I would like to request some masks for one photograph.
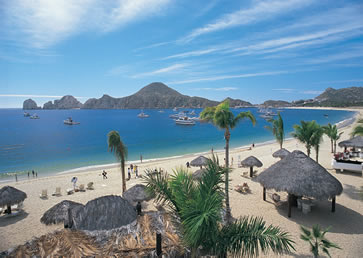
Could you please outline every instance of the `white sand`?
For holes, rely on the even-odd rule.
[[[262,187],[248,178],[240,175],[250,170],[246,168],[237,168],[237,162],[239,154],[242,160],[251,155],[258,157],[263,162],[263,167],[256,169],[260,172],[279,160],[272,157],[272,153],[280,148],[277,143],[262,145],[257,145],[252,150],[236,149],[230,151],[230,156],[234,158],[233,169],[230,175],[231,180],[230,187],[230,199],[233,217],[246,216],[262,216],[267,223],[279,226],[290,233],[296,243],[296,257],[310,257],[309,245],[299,239],[300,232],[299,225],[310,227],[315,224],[319,224],[324,227],[333,226],[326,237],[339,245],[343,250],[331,249],[331,257],[361,257],[363,238],[363,201],[358,192],[363,183],[362,174],[352,173],[337,174],[331,167],[330,140],[324,135],[324,141],[321,146],[319,158],[320,164],[326,168],[343,184],[343,194],[337,197],[336,213],[331,213],[331,203],[327,201],[320,202],[313,208],[311,213],[305,214],[293,207],[291,219],[287,217],[287,206],[276,207],[269,197],[273,191],[268,191],[267,203],[262,200]],[[25,242],[35,236],[39,236],[63,227],[63,225],[46,226],[40,223],[40,218],[46,210],[63,200],[67,199],[85,204],[89,200],[105,195],[114,194],[118,196],[121,192],[121,180],[120,167],[107,169],[108,179],[102,180],[101,169],[79,172],[17,182],[6,183],[27,193],[28,198],[24,202],[25,214],[10,218],[0,217],[0,250],[5,250]],[[170,172],[178,166],[185,166],[186,162],[192,160],[195,156],[190,155],[179,158],[146,162],[139,165],[139,175],[147,168],[162,168]],[[71,177],[78,176],[78,184],[86,184],[90,181],[94,182],[95,190],[88,190],[84,192],[78,192],[72,195],[65,195],[65,189],[72,188]],[[305,146],[293,139],[286,140],[283,147],[291,151],[298,149],[305,152]],[[234,186],[243,182],[247,182],[251,189],[251,193],[246,195],[241,194],[233,190]],[[342,129],[343,133],[341,140],[348,139],[353,125]],[[59,197],[51,196],[57,186],[61,186],[63,195]],[[49,197],[46,201],[39,198],[42,189],[47,189]],[[127,188],[143,180],[133,178],[127,182]],[[223,162],[224,152],[219,154],[219,159]],[[312,149],[311,157],[315,160],[315,153]],[[279,193],[283,198],[287,198],[285,193]],[[363,109],[356,109],[362,116]],[[199,168],[192,168],[192,172]],[[339,147],[336,151],[342,151]],[[149,209],[154,207],[150,204]]]

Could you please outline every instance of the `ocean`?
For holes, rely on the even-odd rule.
[[[24,117],[22,109],[0,109],[0,180],[10,179],[16,172],[20,178],[25,176],[28,171],[35,170],[39,176],[46,176],[68,170],[88,166],[93,166],[118,162],[113,154],[107,151],[107,133],[113,130],[117,130],[128,149],[128,161],[139,160],[141,154],[144,160],[183,155],[193,153],[205,152],[212,149],[217,150],[223,149],[225,143],[223,130],[218,129],[210,123],[201,123],[197,122],[195,126],[188,126],[176,125],[169,115],[176,112],[167,109],[162,113],[157,110],[143,110],[150,117],[146,118],[138,118],[139,110],[34,110],[30,114],[37,113],[40,119],[31,119]],[[263,127],[270,124],[258,115],[256,108],[243,108],[232,110],[236,113],[249,110],[256,116],[257,123],[254,127],[248,119],[244,121],[231,131],[230,148],[238,147],[275,140],[271,133]],[[336,123],[354,116],[355,112],[346,111],[328,110],[283,109],[281,113],[284,121],[286,139],[290,137],[294,124],[299,124],[301,120],[309,121],[316,120],[319,124]],[[81,123],[78,125],[65,125],[62,121],[71,116],[74,120]],[[198,116],[202,109],[194,109]]]

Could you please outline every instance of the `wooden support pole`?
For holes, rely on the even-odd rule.
[[[252,179],[253,175],[253,167],[250,167],[250,176]]]
[[[161,233],[156,233],[156,252],[157,256],[161,256],[162,252],[162,243],[161,245],[162,241],[161,243],[162,240]]]
[[[267,188],[263,187],[263,200],[266,201],[266,189]]]
[[[288,217],[291,217],[291,199],[292,199],[290,194],[288,194]]]
[[[331,212],[335,212],[335,211],[336,197],[333,197],[332,200],[332,208]]]

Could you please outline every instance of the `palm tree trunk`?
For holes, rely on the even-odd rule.
[[[334,155],[336,152],[336,140],[334,140]]]
[[[316,162],[318,163],[319,150],[319,146],[318,145],[315,147],[316,155]]]
[[[125,160],[122,159],[121,162],[121,166],[122,182],[122,192],[123,194],[126,190],[126,186],[125,171]]]
[[[333,147],[333,139],[331,139],[331,153],[333,153],[334,152]]]
[[[309,146],[306,146],[307,152],[308,157],[310,157],[310,153],[311,151]]]
[[[225,168],[226,166],[225,175],[225,184],[226,202],[226,221],[228,224],[231,223],[231,219],[232,219],[230,206],[229,199],[229,169],[228,171],[229,165],[229,147],[230,133],[229,128],[226,128],[225,133],[226,146],[225,147]]]

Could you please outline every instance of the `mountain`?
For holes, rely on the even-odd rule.
[[[54,100],[54,103],[51,102],[53,101],[49,101],[43,105],[43,109],[75,109],[80,108],[83,106],[82,103],[77,100],[77,99],[70,95],[66,95],[59,100]]]
[[[24,110],[28,110],[41,109],[41,107],[38,107],[36,102],[35,101],[31,99],[28,99],[24,101],[23,104],[23,108]]]
[[[363,87],[350,87],[348,88],[344,88],[336,90],[332,88],[328,88],[321,94],[312,100],[305,101],[302,105],[307,106],[317,106],[336,107],[359,106],[363,106]]]
[[[262,105],[268,107],[287,107],[292,106],[291,103],[287,102],[288,101],[276,100],[269,100],[265,101]]]
[[[249,102],[238,99],[233,99],[229,97],[222,101],[228,100],[230,104],[230,107],[249,107],[254,106]]]
[[[192,97],[183,95],[160,82],[154,82],[144,87],[133,95],[121,98],[114,98],[104,94],[100,99],[90,99],[85,102],[82,108],[87,109],[136,109],[149,108],[156,109],[180,107],[189,108],[204,108],[204,107],[217,105],[220,102],[213,101],[199,97]]]

